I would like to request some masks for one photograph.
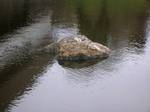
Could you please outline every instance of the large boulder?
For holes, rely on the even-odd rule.
[[[90,40],[86,37],[81,35],[78,35],[78,36],[70,38],[65,38],[58,42],[57,45],[58,45],[57,50],[58,56],[58,60],[75,60],[73,61],[79,60],[83,60],[96,59],[100,59],[107,58],[109,55],[111,50],[107,47],[99,43],[95,42],[94,42]]]

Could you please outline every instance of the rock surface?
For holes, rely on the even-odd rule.
[[[87,37],[80,35],[77,36],[72,38],[65,38],[58,42],[57,45],[58,60],[75,60],[73,61],[79,60],[83,60],[96,59],[100,59],[107,58],[109,55],[111,50],[107,47],[103,45],[96,42],[94,42],[90,40]]]

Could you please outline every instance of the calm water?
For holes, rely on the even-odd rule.
[[[0,3],[0,112],[150,112],[150,32],[150,2],[147,0],[1,0]],[[78,63],[61,63],[56,60],[53,54],[39,52],[43,47],[64,37],[77,34],[85,35],[92,40],[102,43],[108,46],[112,49],[112,54],[108,59],[101,61]]]

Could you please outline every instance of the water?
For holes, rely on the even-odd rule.
[[[0,3],[0,111],[3,112],[101,112],[150,112],[150,71],[149,67],[150,57],[150,17],[149,8],[150,4],[148,0],[86,0],[17,0],[1,0]],[[108,59],[100,61],[77,63],[59,63],[55,58],[55,54],[43,53],[39,53],[39,49],[41,49],[45,46],[64,37],[68,37],[78,34],[85,35],[92,40],[102,43],[108,46],[112,49],[112,54]]]

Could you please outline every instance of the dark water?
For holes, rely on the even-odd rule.
[[[147,0],[1,0],[0,3],[0,112],[150,112],[150,41],[150,2]],[[60,63],[55,59],[55,55],[46,53],[39,53],[39,50],[50,43],[67,36],[79,34],[85,35],[92,40],[102,43],[108,46],[112,49],[112,54],[107,60],[82,63]]]

